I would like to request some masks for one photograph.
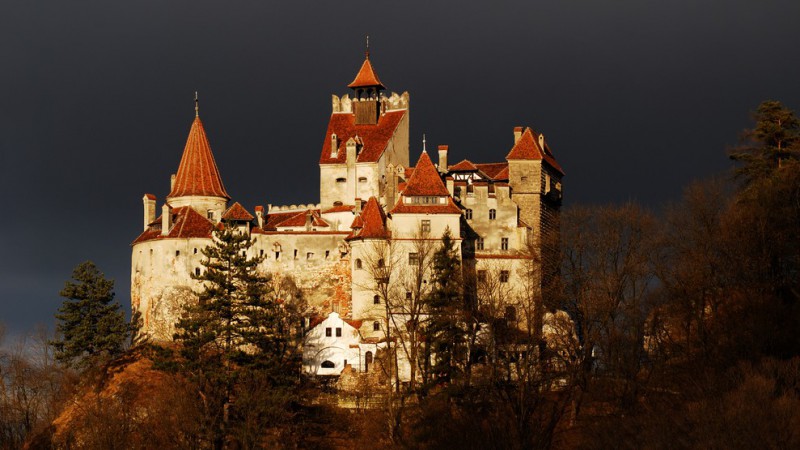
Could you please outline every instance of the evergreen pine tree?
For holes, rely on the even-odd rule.
[[[294,348],[291,343],[291,310],[271,295],[270,280],[259,272],[258,266],[264,258],[260,256],[247,256],[254,242],[249,234],[228,226],[214,232],[214,242],[203,250],[205,259],[201,262],[205,269],[193,279],[203,282],[203,291],[199,294],[197,304],[187,306],[182,317],[176,325],[175,339],[180,345],[180,366],[198,386],[205,405],[206,429],[213,446],[218,449],[237,425],[234,418],[243,415],[231,408],[240,381],[260,379],[274,387],[285,384],[289,374],[296,375],[298,368],[291,365]]]
[[[460,261],[455,242],[448,227],[442,237],[441,243],[433,255],[433,270],[431,280],[433,287],[428,302],[428,309],[430,316],[427,327],[428,348],[433,357],[433,364],[431,370],[433,377],[432,382],[451,381],[458,370],[458,359],[463,350],[462,345],[465,334],[463,315],[465,306],[463,302]]]
[[[741,179],[745,188],[749,187],[768,178],[778,169],[790,161],[800,161],[800,122],[792,110],[786,107],[780,101],[766,101],[761,103],[753,115],[756,122],[755,127],[743,133],[743,144],[735,148],[730,154],[731,159],[743,164],[736,171],[737,178]]]
[[[54,347],[57,360],[69,366],[77,368],[86,368],[98,362],[115,357],[123,351],[124,344],[131,330],[118,303],[114,301],[113,280],[106,279],[93,262],[87,261],[77,266],[73,271],[72,277],[75,282],[68,280],[60,294],[65,299],[56,316],[58,322],[56,330],[60,339],[50,342]]]

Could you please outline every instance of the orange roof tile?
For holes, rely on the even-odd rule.
[[[352,229],[359,229],[363,228],[364,224],[363,220],[360,214],[359,213],[354,219],[350,227]]]
[[[230,199],[223,185],[219,171],[217,167],[202,123],[199,117],[196,117],[191,127],[190,131],[171,192],[167,197],[172,198],[184,196],[202,196],[221,197]]]
[[[171,209],[172,219],[172,226],[166,236],[162,235],[161,231],[161,215],[143,233],[134,240],[132,244],[156,239],[173,238],[210,238],[215,227],[214,223],[194,210],[193,208],[186,206]]]
[[[365,238],[382,239],[389,238],[390,234],[386,226],[386,215],[374,196],[369,199],[360,216],[363,222],[363,226],[360,230],[356,229],[350,237],[352,239]]]
[[[246,221],[248,222],[253,220],[254,216],[249,213],[240,203],[236,202],[222,214],[222,220],[235,221]]]
[[[461,210],[448,195],[446,204],[409,204],[403,203],[402,197],[390,212],[390,214],[461,214]]]
[[[526,128],[519,139],[512,148],[506,157],[507,160],[544,160],[557,171],[563,175],[563,171],[552,155],[545,143],[545,149],[541,149],[536,139],[534,137],[534,133],[530,128]]]
[[[509,170],[507,165],[506,167],[499,172],[494,178],[496,180],[508,180],[509,178]]]
[[[482,172],[488,177],[494,180],[503,179],[508,179],[507,168],[508,170],[508,162],[503,162],[501,163],[481,163],[475,164],[478,169]],[[505,174],[505,178],[501,178],[503,174]]]
[[[409,180],[403,193],[403,196],[449,196],[449,192],[441,178],[439,173],[427,153],[423,151]]]
[[[367,55],[358,73],[353,81],[347,86],[350,88],[376,87],[380,89],[385,89],[374,70],[369,59],[369,56]]]
[[[279,227],[302,227],[306,225],[309,212],[312,217],[312,226],[317,227],[329,227],[329,224],[319,216],[319,210],[307,210],[305,211],[297,211],[282,213],[269,214],[264,228],[268,231],[277,229]]]
[[[456,164],[448,167],[449,171],[475,171],[479,169],[469,160],[465,159],[460,162]]]
[[[355,206],[353,205],[337,205],[323,211],[322,210],[322,214],[332,213],[345,212],[349,212],[354,210]]]
[[[150,200],[156,200],[156,196],[152,194],[149,193],[145,193],[145,197]]]
[[[331,115],[319,162],[321,164],[346,163],[346,142],[351,138],[359,137],[363,145],[357,158],[357,162],[377,162],[383,153],[402,119],[407,114],[405,110],[387,112],[379,117],[378,123],[374,125],[367,124],[355,125],[355,115],[347,113],[335,113]],[[337,156],[333,157],[331,153],[331,140],[332,134],[336,134],[339,147]]]

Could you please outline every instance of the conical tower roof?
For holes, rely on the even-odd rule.
[[[167,197],[172,198],[188,196],[206,196],[230,199],[223,185],[220,174],[214,159],[209,142],[202,123],[198,115],[192,124],[189,134],[172,189]]]
[[[382,84],[374,70],[369,59],[369,54],[367,54],[363,63],[358,73],[353,81],[347,86],[354,89],[358,88],[375,87],[379,89],[385,89],[385,86]]]
[[[405,196],[449,196],[449,192],[438,171],[432,162],[426,151],[423,151],[418,161],[410,178],[407,182],[406,187],[402,194]]]

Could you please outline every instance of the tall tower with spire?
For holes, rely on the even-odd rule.
[[[399,166],[408,167],[409,97],[407,91],[402,94],[392,93],[387,97],[383,92],[386,88],[379,78],[374,68],[367,48],[364,61],[352,82],[347,86],[353,91],[340,97],[332,95],[332,111],[322,148],[320,159],[320,202],[323,207],[352,205],[375,196],[384,206],[394,198],[393,193],[387,194],[387,170],[394,170]]]
[[[195,98],[195,115],[177,172],[172,178],[170,192],[167,197],[167,204],[173,208],[189,206],[202,215],[218,221],[225,210],[230,197],[226,192],[209,143],[203,124],[199,116],[199,108],[197,98]]]
[[[193,300],[192,290],[196,282],[190,277],[201,269],[202,249],[208,245],[213,231],[220,221],[231,216],[225,214],[227,203],[230,198],[225,189],[204,128],[199,116],[199,108],[195,97],[195,117],[190,129],[177,172],[171,178],[170,192],[161,208],[161,216],[156,218],[156,195],[144,194],[144,230],[132,244],[131,301],[133,310],[142,314],[143,332],[152,338],[162,340],[170,338],[174,331],[174,325],[180,316],[183,305]]]

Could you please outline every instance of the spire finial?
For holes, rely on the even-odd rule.
[[[423,134],[423,140],[422,138],[423,146],[423,152],[426,152],[426,137],[424,132]]]
[[[365,53],[367,60],[369,57],[369,36],[367,33],[366,38],[366,49]]]
[[[199,117],[199,104],[198,93],[199,92],[195,91],[195,107],[196,117]]]

